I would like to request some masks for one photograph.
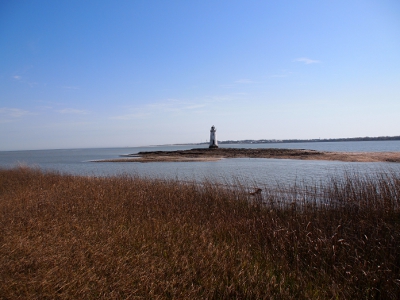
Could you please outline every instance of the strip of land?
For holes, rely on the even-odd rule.
[[[181,162],[204,161],[216,161],[225,158],[263,158],[286,159],[313,160],[323,160],[353,162],[400,162],[400,152],[332,152],[301,149],[295,149],[261,148],[257,149],[235,148],[220,148],[216,149],[201,148],[197,149],[172,151],[155,151],[141,152],[134,154],[124,155],[120,158],[115,159],[99,160],[95,162],[139,162],[143,163],[150,162]]]

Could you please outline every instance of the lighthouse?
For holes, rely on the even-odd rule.
[[[216,130],[214,124],[211,128],[210,133],[210,141],[209,148],[218,148],[218,144],[216,134]]]

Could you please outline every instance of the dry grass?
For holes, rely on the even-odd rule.
[[[296,186],[278,190],[268,190],[262,195],[266,204],[255,201],[245,188],[228,189],[207,182],[200,185],[172,181],[164,182],[147,179],[124,177],[102,178],[70,176],[24,168],[0,171],[0,299],[242,299],[367,299],[371,298],[400,299],[400,176],[389,173],[376,177],[359,177],[355,174],[332,180],[327,185],[318,187]]]

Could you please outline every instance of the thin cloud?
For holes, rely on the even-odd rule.
[[[296,59],[293,61],[299,62],[303,62],[305,64],[309,64],[320,63],[320,61],[307,58],[303,57],[301,58]]]
[[[185,101],[173,99],[168,99],[166,100],[167,101],[154,103],[147,105],[147,108],[153,111],[156,110],[167,112],[182,112],[186,110],[193,110],[199,108],[201,108],[205,106],[205,104],[199,104],[195,102],[189,101]]]
[[[282,78],[287,77],[293,74],[293,72],[285,70],[281,70],[280,73],[274,74],[269,76],[269,78]]]
[[[206,106],[205,104],[193,104],[195,105],[190,105],[185,107],[185,109],[191,110],[199,108],[202,108]]]
[[[67,109],[57,110],[58,113],[65,114],[87,114],[88,112],[84,110],[73,109],[71,108],[65,108]]]
[[[235,82],[235,83],[246,84],[254,83],[252,80],[248,79],[240,79],[236,81]]]
[[[119,116],[109,117],[109,119],[118,120],[126,120],[139,119],[143,119],[148,117],[149,115],[150,117],[150,113],[142,112],[140,113],[136,113],[121,115]]]
[[[0,108],[0,124],[8,123],[13,122],[20,119],[25,116],[29,115],[33,115],[35,114],[29,111],[16,108],[10,108],[2,107],[4,108]]]
[[[27,82],[27,84],[31,87],[37,86],[39,83],[37,82]]]
[[[224,84],[219,86],[222,88],[227,89],[231,89],[235,87],[235,85],[233,84]]]
[[[23,84],[26,84],[30,86],[31,88],[36,86],[40,83],[37,82],[27,81],[25,76],[23,79],[23,77],[19,75],[15,75],[11,77],[13,78],[13,79]]]
[[[0,108],[0,115],[3,116],[15,118],[19,118],[24,116],[34,114],[28,111],[16,108],[7,108],[3,107],[5,108]]]
[[[212,103],[219,102],[228,102],[234,100],[235,100],[236,97],[233,96],[236,94],[231,94],[227,95],[217,95],[208,97],[207,101]]]
[[[137,107],[133,107],[129,108],[134,112],[121,115],[113,116],[109,118],[111,119],[122,120],[141,119],[150,117],[156,114],[180,114],[188,112],[193,113],[203,111],[199,110],[207,106],[207,104],[201,104],[191,101],[185,101],[173,99],[166,99],[168,100],[156,102],[149,104]]]
[[[245,78],[241,78],[243,79],[239,79],[230,84],[223,84],[219,85],[221,88],[228,89],[236,88],[238,84],[251,84],[256,83],[253,80]]]
[[[62,86],[63,89],[75,90],[79,90],[80,89],[79,86]]]

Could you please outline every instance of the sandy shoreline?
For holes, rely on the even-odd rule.
[[[198,162],[213,161],[217,161],[223,158],[224,157],[200,157],[194,158],[175,156],[147,156],[149,157],[145,157],[129,158],[129,157],[113,159],[101,160],[92,161],[95,162],[138,162],[142,163],[157,162]]]
[[[152,162],[189,162],[216,161],[225,158],[263,158],[286,159],[313,160],[325,160],[351,162],[400,162],[400,152],[332,152],[301,149],[278,149],[274,148],[266,149],[225,148],[211,149],[196,149],[177,151],[163,151],[141,152],[137,154],[124,155],[123,157],[115,159],[99,160],[94,162],[139,162],[143,163]]]

